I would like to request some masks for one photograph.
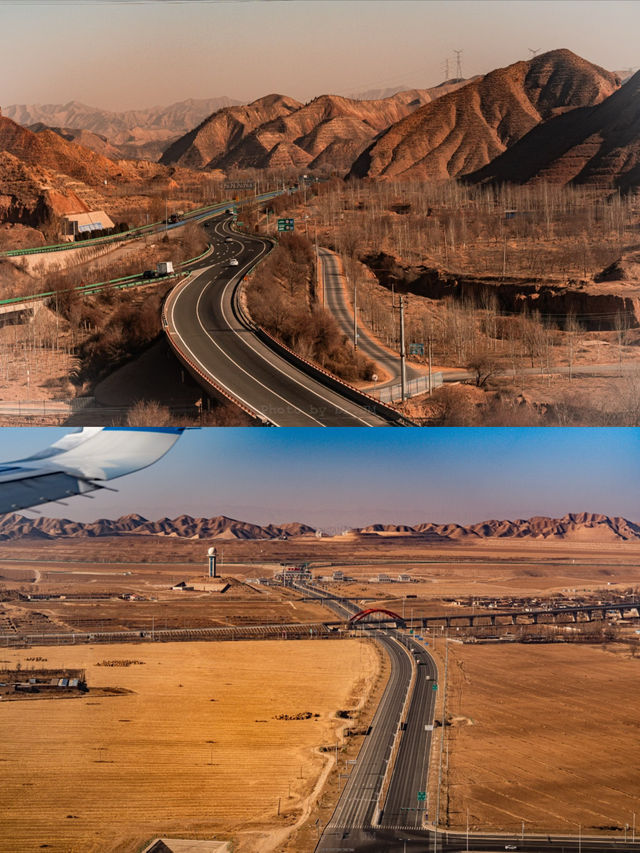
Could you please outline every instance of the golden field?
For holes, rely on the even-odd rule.
[[[637,716],[640,705],[640,659],[633,659],[625,645],[596,646],[586,645],[464,645],[449,643],[447,717],[459,718],[456,725],[446,727],[448,746],[444,751],[441,820],[447,817],[451,828],[465,829],[468,809],[471,829],[493,829],[520,833],[523,819],[526,831],[560,831],[577,834],[579,824],[586,835],[623,829],[639,813],[640,769],[640,724]],[[433,784],[442,729],[438,730],[432,777]]]
[[[25,853],[45,847],[55,853],[91,853],[95,851],[136,851],[157,834],[201,838],[234,837],[242,830],[260,832],[290,825],[328,760],[314,748],[336,744],[339,723],[332,716],[337,710],[356,706],[374,680],[379,658],[371,644],[355,640],[329,641],[311,640],[68,647],[2,651],[3,666],[29,668],[28,657],[35,653],[46,659],[37,666],[86,668],[88,687],[120,687],[133,692],[125,695],[97,695],[61,701],[38,699],[0,704],[3,736],[0,749],[3,783],[0,790],[0,851]],[[293,715],[309,711],[314,716],[305,720],[277,720],[276,715]],[[97,666],[104,660],[142,661],[129,666]]]

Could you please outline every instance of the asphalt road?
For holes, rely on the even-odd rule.
[[[401,715],[411,678],[411,662],[403,646],[390,636],[381,635],[377,638],[391,659],[391,674],[371,725],[354,766],[346,782],[345,787],[332,817],[325,829],[317,850],[324,851],[331,849],[335,841],[349,835],[351,830],[369,827],[374,820],[387,763],[390,759],[395,735],[400,723]]]
[[[392,667],[390,678],[369,731],[334,812],[316,847],[316,853],[332,853],[352,851],[361,853],[462,853],[467,850],[482,853],[510,850],[527,851],[531,853],[606,853],[640,851],[640,841],[632,843],[630,829],[626,840],[573,835],[542,835],[457,833],[421,828],[423,817],[417,798],[417,791],[426,791],[433,732],[430,728],[433,724],[437,691],[432,689],[438,674],[435,663],[424,647],[405,634],[392,630],[374,632],[389,655]],[[411,676],[411,666],[407,648],[417,662],[416,677],[382,812],[376,815],[377,800],[395,732],[402,721],[402,711]],[[342,618],[357,612],[356,604],[337,598],[322,601]],[[313,586],[297,587],[312,596],[325,597],[327,592]],[[433,804],[428,815],[429,822],[435,817]],[[377,816],[379,824],[372,825]]]
[[[383,417],[344,397],[303,372],[276,353],[258,338],[237,311],[234,294],[242,276],[269,251],[270,243],[265,239],[237,234],[230,230],[231,216],[209,222],[207,229],[215,248],[201,270],[196,269],[190,278],[172,291],[165,305],[166,330],[171,344],[188,364],[199,381],[221,390],[263,421],[276,426],[379,426],[388,424]],[[231,256],[239,261],[238,266],[228,266]]]
[[[328,249],[320,248],[319,253],[322,263],[325,306],[333,315],[343,332],[349,339],[353,341],[353,314],[344,289],[337,256]],[[384,369],[389,375],[388,379],[376,385],[377,388],[383,387],[400,382],[400,363],[399,356],[393,354],[379,343],[365,326],[359,323],[357,331],[358,335],[358,350]],[[406,380],[424,376],[424,372],[413,368],[407,361],[406,368]]]

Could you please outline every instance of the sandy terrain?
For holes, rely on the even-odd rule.
[[[640,659],[632,659],[624,646],[472,646],[449,643],[448,715],[458,718],[458,724],[448,727],[444,753],[441,815],[453,828],[465,828],[468,808],[471,829],[496,829],[520,834],[523,819],[526,831],[559,830],[576,834],[580,823],[585,834],[623,829],[626,822],[631,825],[640,786],[640,749],[637,710],[640,699]]]
[[[52,852],[133,850],[145,840],[159,834],[206,838],[289,825],[328,760],[313,748],[336,743],[336,722],[331,715],[341,708],[354,708],[376,672],[378,657],[369,644],[348,640],[339,643],[341,666],[335,669],[336,644],[318,641],[284,642],[241,642],[216,645],[195,643],[186,645],[85,647],[40,650],[49,668],[63,665],[86,668],[89,686],[124,686],[133,694],[55,702],[45,700],[5,703],[1,709],[4,737],[0,755],[3,765],[1,850],[27,852],[46,845]],[[4,651],[3,659],[27,667],[26,652]],[[128,666],[97,666],[104,659],[136,660],[144,663]],[[277,714],[293,715],[308,711],[314,715],[306,720],[275,720]]]

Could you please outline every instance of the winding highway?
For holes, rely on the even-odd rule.
[[[173,349],[199,382],[212,392],[223,394],[264,423],[276,426],[379,426],[400,421],[400,417],[362,395],[341,393],[308,373],[265,343],[245,316],[239,303],[238,286],[243,276],[269,252],[271,240],[237,233],[230,229],[232,216],[224,216],[206,224],[207,232],[214,246],[214,253],[195,268],[189,278],[176,287],[167,298],[163,314],[163,326]],[[237,266],[230,266],[231,257],[238,261]]]

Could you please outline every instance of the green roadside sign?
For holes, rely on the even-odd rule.
[[[426,799],[426,791],[418,791],[417,794],[417,800],[420,801],[425,801]]]
[[[277,229],[279,232],[284,231],[294,231],[294,218],[281,218],[277,220]]]
[[[436,691],[438,688],[437,682],[432,685],[432,690]]]

